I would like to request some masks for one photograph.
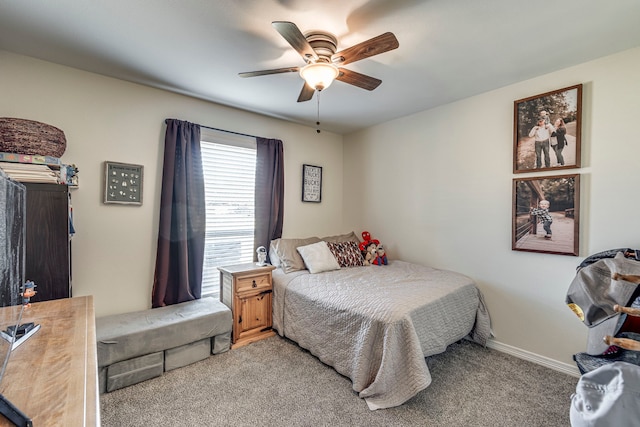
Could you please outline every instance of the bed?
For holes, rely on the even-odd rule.
[[[431,379],[425,357],[444,352],[449,345],[463,338],[485,345],[490,333],[490,320],[481,292],[470,278],[462,274],[396,260],[382,266],[350,266],[313,273],[308,269],[293,269],[270,251],[279,266],[273,273],[273,326],[280,335],[294,341],[340,373],[352,380],[353,388],[372,410],[401,405],[430,385]]]

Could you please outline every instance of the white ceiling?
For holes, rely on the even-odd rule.
[[[242,79],[237,76],[239,72],[304,65],[302,59],[272,27],[272,20],[293,21],[303,33],[316,28],[338,36],[338,51],[388,31],[395,33],[400,45],[398,49],[350,64],[346,68],[381,79],[384,83],[371,92],[338,81],[321,93],[320,101],[321,129],[345,133],[444,104],[640,45],[640,0],[339,0],[306,1],[302,0],[5,0],[0,2],[0,49],[22,54],[97,73],[193,96],[214,102],[314,126],[317,113],[316,95],[310,102],[296,103],[303,82],[296,72]]]

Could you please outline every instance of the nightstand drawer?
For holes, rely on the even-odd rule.
[[[259,290],[265,288],[269,288],[271,285],[271,273],[254,276],[244,277],[237,278],[236,287],[235,291],[238,293],[242,293],[248,291],[252,291]]]

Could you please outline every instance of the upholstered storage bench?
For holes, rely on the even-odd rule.
[[[100,393],[108,392],[140,382],[161,375],[166,371],[184,366],[206,358],[211,355],[227,351],[230,347],[232,324],[232,315],[228,307],[216,299],[208,297],[170,306],[129,313],[108,316],[96,319],[97,351]]]

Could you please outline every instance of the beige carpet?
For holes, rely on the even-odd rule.
[[[141,426],[455,426],[528,426],[569,426],[570,395],[574,390],[578,379],[466,341],[452,345],[445,353],[427,359],[433,378],[432,385],[400,407],[372,412],[351,388],[351,382],[290,341],[277,336],[211,357],[204,361],[166,373],[161,377],[101,396],[102,425],[106,427]]]

